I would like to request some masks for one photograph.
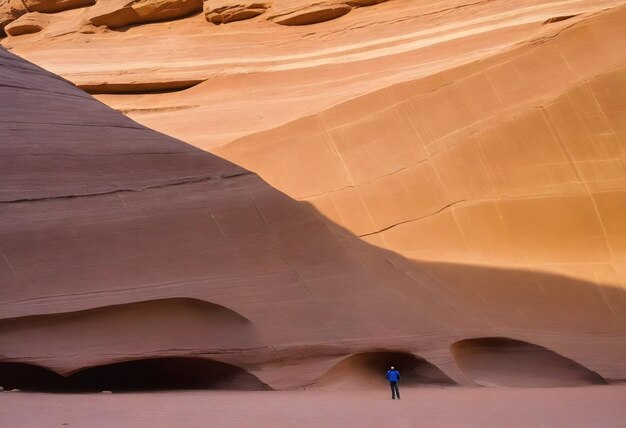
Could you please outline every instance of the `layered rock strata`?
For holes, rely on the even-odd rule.
[[[105,372],[127,373],[127,366],[109,366],[143,358],[200,358],[249,370],[263,385],[277,389],[308,385],[329,388],[367,385],[379,359],[401,359],[422,379],[450,379],[456,383],[510,386],[572,385],[625,379],[624,213],[623,99],[625,10],[618,1],[547,3],[527,0],[511,6],[510,2],[390,2],[353,11],[340,19],[303,26],[280,26],[259,18],[225,26],[207,25],[205,15],[113,31],[81,27],[84,9],[56,13],[43,31],[3,40],[14,51],[51,68],[137,120],[215,152],[258,173],[301,203],[296,203],[242,169],[126,120],[72,87],[6,54],[5,71],[3,146],[3,199],[1,341],[4,364],[37,364],[66,375],[97,365]],[[124,329],[136,335],[154,325],[173,325],[140,343],[132,343]],[[523,379],[514,369],[522,364],[532,375]],[[490,361],[497,362],[498,370],[484,372]],[[59,343],[50,348],[43,334]],[[225,338],[213,327],[224,324]]]

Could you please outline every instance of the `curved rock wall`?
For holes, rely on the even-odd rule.
[[[107,108],[68,83],[3,52],[2,69],[5,126],[0,126],[1,173],[0,264],[3,361],[33,363],[67,374],[88,366],[131,360],[137,353],[173,357],[199,356],[242,367],[276,390],[314,384],[332,367],[348,356],[382,350],[424,357],[457,383],[473,384],[472,376],[459,368],[449,347],[460,340],[481,336],[508,337],[549,349],[590,369],[610,382],[625,379],[625,276],[623,135],[624,9],[618,1],[486,2],[462,4],[445,0],[430,3],[396,0],[353,10],[338,19],[301,26],[281,26],[266,20],[282,6],[277,1],[260,17],[220,26],[209,25],[198,7],[187,18],[150,15],[115,31],[85,23],[85,18],[99,7],[55,12],[40,32],[3,39],[3,45],[67,78],[134,119],[227,158],[257,173],[300,203],[275,190],[244,169],[141,126]],[[72,334],[83,311],[101,311],[100,327],[121,308],[192,299],[230,309],[250,321],[251,333],[235,345],[165,331],[163,343],[150,342],[147,350],[122,339],[123,324],[88,343],[98,353],[83,350],[87,339]],[[169,313],[181,320],[181,332],[210,324],[194,305],[176,305]],[[43,333],[55,335],[76,353],[42,354]],[[152,312],[127,318],[127,324],[147,325]],[[226,333],[238,330],[226,321]]]
[[[461,370],[478,384],[482,386],[513,387],[561,387],[600,384],[606,383],[599,375],[580,365],[545,348],[528,343],[504,338],[481,338],[465,340],[452,345],[452,351]]]
[[[5,26],[4,30],[8,35],[15,36],[34,33],[41,31],[48,23],[49,21],[46,15],[37,12],[34,12],[23,15],[14,21]]]

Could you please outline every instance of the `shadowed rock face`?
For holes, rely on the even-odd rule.
[[[541,345],[613,381],[626,378],[623,201],[624,197],[623,104],[620,97],[624,71],[623,28],[624,10],[617,1],[549,3],[527,0],[511,8],[510,2],[388,2],[354,10],[338,19],[301,26],[281,26],[265,20],[282,7],[277,1],[259,18],[222,26],[209,25],[203,14],[112,31],[83,25],[85,17],[100,7],[56,13],[40,32],[3,39],[2,44],[68,78],[135,119],[232,160],[234,164],[146,128],[108,108],[66,82],[3,51],[1,66],[0,113],[0,346],[3,361],[39,363],[63,375],[148,354],[151,358],[197,356],[243,367],[277,390],[313,384],[344,357],[391,348],[426,358],[457,383],[472,384],[473,374],[460,369],[449,346],[474,336],[507,337]],[[164,18],[156,2],[138,2],[147,8],[140,24]],[[243,167],[258,173],[299,203],[269,186]],[[128,338],[148,329],[144,344]],[[48,337],[55,337],[54,353],[45,348]]]
[[[0,363],[0,382],[8,388],[17,388],[23,391],[46,392],[97,392],[105,390],[118,392],[133,391],[196,389],[243,390],[261,391],[271,389],[254,376],[235,366],[208,360],[195,358],[158,358],[136,360],[88,368],[66,377],[61,376],[53,372],[34,365],[15,363]]]
[[[401,374],[401,385],[411,386],[454,385],[454,382],[437,367],[425,360],[408,353],[389,351],[372,351],[353,355],[344,359],[333,367],[316,382],[315,386],[326,390],[347,389],[379,389],[385,386],[387,382],[384,375],[392,364]]]
[[[231,163],[138,125],[61,79],[4,51],[0,51],[1,96],[14,102],[0,105],[0,113],[5,119],[1,128],[0,225],[1,244],[0,353],[6,362],[37,362],[65,376],[84,368],[144,357],[199,356],[256,369],[281,358],[279,347],[291,343],[331,342],[351,337],[386,336],[394,327],[419,326],[419,331],[439,329],[438,322],[417,311],[399,295],[386,291],[394,284],[409,286],[412,281],[386,261],[376,250],[324,222],[315,213],[268,186],[256,176]],[[369,315],[377,310],[396,315],[388,321]],[[290,387],[303,383],[298,376],[289,376]],[[21,117],[28,110],[28,121]]]
[[[89,354],[109,355],[101,361],[118,360],[113,349],[133,349],[126,357],[140,356],[144,358],[191,353],[209,353],[227,349],[241,349],[259,347],[263,345],[255,325],[242,316],[226,308],[197,299],[173,298],[115,305],[74,312],[22,317],[0,320],[0,340],[7,344],[5,350],[32,355],[66,355],[58,361],[78,368],[90,365],[93,359],[82,351],[89,348]],[[41,340],[41,332],[49,329],[46,341]],[[19,340],[12,339],[12,335],[19,335]]]
[[[598,374],[571,360],[542,347],[525,342],[503,338],[481,338],[464,340],[453,345],[451,349],[459,366],[464,373],[479,385],[486,386],[530,387],[555,387],[589,385],[606,383]]]

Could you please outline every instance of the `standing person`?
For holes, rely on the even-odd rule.
[[[392,365],[390,369],[386,374],[386,379],[389,381],[392,393],[392,399],[400,399],[400,395],[398,387],[398,382],[400,378],[400,374],[398,370],[397,371]]]

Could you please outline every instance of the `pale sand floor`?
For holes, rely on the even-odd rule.
[[[0,426],[8,428],[61,427],[253,427],[386,427],[533,427],[603,427],[613,428],[626,427],[626,385],[571,388],[530,389],[468,388],[440,388],[402,389],[402,401],[392,401],[386,390],[361,392],[328,392],[316,391],[270,392],[195,391],[115,394],[110,395],[94,394],[73,395],[63,394],[0,393]]]

